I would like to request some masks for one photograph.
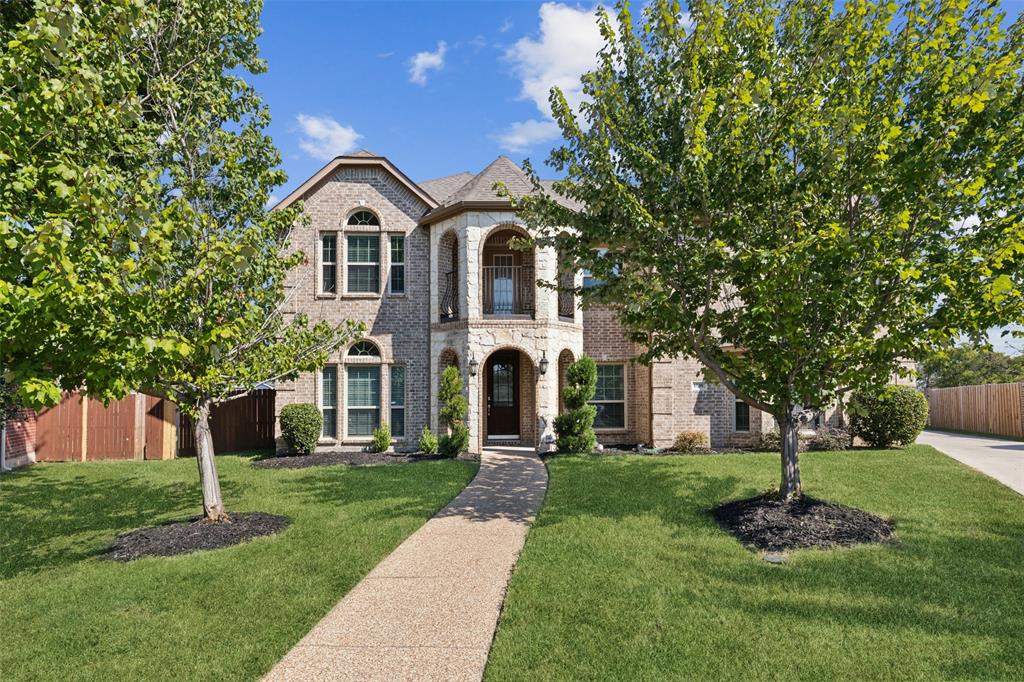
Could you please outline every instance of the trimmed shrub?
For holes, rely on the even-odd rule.
[[[447,457],[455,457],[468,449],[469,439],[469,431],[465,421],[468,415],[469,408],[467,399],[462,395],[463,383],[458,367],[449,366],[442,373],[439,395],[441,406],[439,414],[442,425],[446,433],[439,438],[438,447],[441,454]]]
[[[306,403],[297,403],[284,406],[281,410],[279,419],[283,438],[291,453],[308,454],[313,452],[321,435],[323,426],[323,420],[321,412],[315,405]]]
[[[593,425],[596,414],[596,408],[588,403],[595,395],[597,379],[597,368],[595,362],[585,354],[568,367],[565,386],[562,392],[562,398],[567,411],[554,419],[554,428],[557,435],[556,442],[558,450],[565,453],[589,453],[593,451],[597,443]]]
[[[709,450],[709,440],[706,433],[698,431],[683,431],[677,435],[671,449],[676,452],[691,453],[705,452]]]
[[[757,449],[772,452],[781,452],[782,448],[782,437],[780,432],[776,428],[771,430],[762,432],[759,437]]]
[[[877,448],[904,447],[913,443],[926,426],[928,415],[928,401],[921,392],[910,386],[889,385],[879,393],[875,395],[863,392],[855,394],[850,402],[850,422],[852,434],[862,439],[871,446]]]
[[[374,430],[372,446],[374,452],[385,452],[391,447],[392,435],[388,424],[381,424]]]
[[[849,449],[852,444],[852,437],[849,432],[838,428],[822,428],[808,441],[808,449],[814,451],[836,451]]]
[[[439,444],[437,436],[431,431],[429,427],[425,427],[418,442],[419,450],[426,454],[431,455],[436,454],[438,451]]]

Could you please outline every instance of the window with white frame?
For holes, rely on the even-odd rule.
[[[393,437],[398,438],[404,438],[406,434],[405,423],[405,366],[390,366],[390,426]]]
[[[352,437],[371,437],[380,423],[380,365],[350,365],[346,367],[347,379],[346,389],[347,403],[347,436]]]
[[[390,238],[390,258],[389,291],[392,294],[401,294],[405,292],[405,237],[400,235],[392,235]]]
[[[334,234],[323,234],[321,238],[321,293],[336,293],[337,289],[337,236]]]
[[[741,432],[750,432],[750,406],[746,403],[737,397],[734,402],[734,431]]]
[[[376,234],[355,234],[347,236],[347,291],[351,293],[379,293],[380,273],[380,237]]]
[[[332,439],[337,437],[337,409],[338,401],[337,366],[327,365],[321,371],[321,390],[320,401],[323,420],[322,437]]]
[[[597,410],[593,428],[600,430],[619,429],[625,428],[625,391],[624,387],[625,365],[621,364],[602,364],[597,366],[597,385],[594,397],[590,402]]]

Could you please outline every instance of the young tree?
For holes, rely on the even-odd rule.
[[[599,25],[606,41],[596,69],[582,78],[586,100],[578,116],[555,88],[551,105],[566,142],[548,161],[567,176],[554,190],[583,204],[577,213],[542,195],[522,198],[523,214],[545,244],[554,245],[606,284],[579,294],[614,306],[649,358],[681,355],[698,358],[725,387],[748,404],[774,416],[782,433],[780,494],[786,500],[802,493],[796,438],[802,411],[826,407],[853,388],[881,388],[907,360],[948,343],[959,332],[979,332],[997,317],[1017,316],[1020,297],[1016,267],[1024,247],[1020,239],[1024,119],[1022,103],[1022,30],[1019,22],[1003,29],[1004,17],[990,3],[946,0],[902,2],[851,0],[839,6],[810,0],[693,1],[684,15],[678,3],[658,0],[645,11],[642,26],[635,26],[627,3],[619,6],[617,26],[600,10]]]
[[[448,457],[454,457],[467,450],[469,439],[469,431],[466,423],[469,407],[468,402],[462,392],[463,388],[463,381],[458,368],[454,366],[448,366],[442,373],[439,394],[439,401],[441,405],[439,416],[443,432],[439,440],[439,448],[441,453]]]
[[[147,319],[132,294],[153,270],[152,258],[160,255],[171,228],[156,212],[159,168],[152,163],[163,123],[149,113],[151,83],[137,36],[156,29],[156,4],[133,0],[102,0],[86,3],[15,1],[0,3],[0,372],[19,386],[20,398],[34,405],[54,403],[60,399],[58,383],[102,396],[120,396],[131,387],[126,379],[137,359],[156,347],[173,354],[178,348],[173,340],[154,338],[144,345],[142,327]]]
[[[182,353],[149,355],[137,375],[145,392],[171,399],[193,420],[205,518],[216,521],[225,518],[208,419],[212,406],[249,392],[261,383],[289,380],[323,366],[330,351],[354,339],[363,329],[352,322],[335,327],[324,321],[311,326],[305,316],[286,316],[285,276],[305,258],[300,251],[288,256],[288,234],[300,216],[301,206],[273,212],[266,209],[271,188],[285,182],[278,151],[264,131],[271,118],[259,95],[243,78],[242,73],[261,73],[265,67],[257,52],[260,4],[239,0],[199,1],[180,0],[162,4],[161,30],[143,37],[149,71],[158,82],[171,82],[169,75],[184,70],[186,75],[154,93],[154,112],[166,125],[159,158],[164,171],[161,214],[174,226],[173,239],[161,257],[161,268],[153,284],[138,294],[145,298],[151,336],[181,339]]]

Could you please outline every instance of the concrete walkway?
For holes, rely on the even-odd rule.
[[[1024,495],[1024,442],[985,437],[926,431],[917,438],[917,443],[930,445],[947,455],[997,480],[1018,493]]]
[[[509,577],[546,490],[547,470],[530,448],[504,448],[484,451],[477,475],[461,494],[398,547],[345,596],[263,679],[268,680],[481,680]]]

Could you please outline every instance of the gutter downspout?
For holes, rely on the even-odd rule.
[[[5,419],[0,427],[0,472],[5,472],[9,470],[6,464],[6,448],[7,426],[7,422]]]

